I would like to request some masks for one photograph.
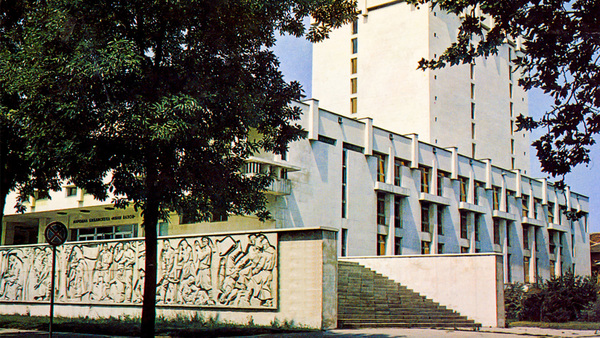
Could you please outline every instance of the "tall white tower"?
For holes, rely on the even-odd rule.
[[[510,61],[520,47],[510,41],[501,47],[497,56],[479,60],[473,65],[462,65],[436,70],[417,70],[418,62],[421,58],[434,58],[441,54],[455,39],[459,24],[457,17],[437,9],[433,11],[425,7],[419,9],[403,2],[384,0],[359,0],[360,15],[355,23],[334,31],[329,39],[313,46],[313,96],[319,99],[321,107],[341,114],[359,118],[372,117],[377,125],[402,133],[417,133],[420,140],[442,147],[458,147],[458,152],[478,159],[491,158],[493,164],[507,168],[529,170],[529,133],[516,131],[515,119],[519,114],[528,115],[527,95],[518,85],[518,75]]]

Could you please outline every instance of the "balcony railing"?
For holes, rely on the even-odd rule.
[[[268,186],[265,192],[268,194],[277,195],[287,195],[291,194],[291,181],[288,179],[283,179],[277,178],[279,179],[274,179],[272,183]]]

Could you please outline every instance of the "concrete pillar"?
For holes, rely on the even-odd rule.
[[[416,134],[409,134],[409,138],[410,137],[412,141],[411,148],[411,168],[415,169],[419,167],[419,146],[418,135]]]
[[[389,256],[394,255],[395,239],[395,222],[394,205],[395,195],[391,194],[388,194],[387,199],[388,207],[389,211],[388,232],[385,255]]]
[[[373,153],[373,122],[372,118],[368,117],[367,118],[363,118],[358,120],[364,121],[365,125],[364,138],[364,155],[372,155]]]
[[[311,99],[306,101],[309,105],[309,112],[308,117],[309,115],[308,128],[308,140],[318,140],[319,130],[319,101],[316,99]]]
[[[437,205],[432,203],[430,206],[430,220],[434,220],[430,223],[433,228],[434,229],[430,229],[432,234],[431,249],[431,253],[435,254],[439,254],[438,249],[439,238],[437,237],[439,236],[438,231],[438,222],[437,211],[440,206]]]
[[[467,223],[468,229],[470,233],[469,241],[470,243],[469,253],[476,253],[475,228],[476,224],[475,219],[476,215],[472,212],[468,212],[467,215]]]
[[[530,248],[531,255],[530,264],[530,278],[531,282],[536,282],[537,280],[537,274],[538,274],[536,261],[537,259],[537,251],[536,234],[537,230],[535,226],[530,226],[528,229],[531,247]]]
[[[522,193],[521,188],[522,190],[522,182],[521,173],[520,169],[515,169],[516,176],[516,180],[515,184],[516,188],[515,187],[516,193],[515,197],[517,197],[517,198],[521,197]]]
[[[389,184],[393,185],[394,184],[395,166],[395,150],[392,144],[389,148],[388,151],[388,155],[387,168],[386,183]]]
[[[508,253],[509,249],[508,244],[509,229],[508,228],[509,224],[506,220],[502,219],[499,224],[501,231],[502,245],[503,263],[504,283],[509,283],[508,277],[509,277],[510,262],[508,260]]]

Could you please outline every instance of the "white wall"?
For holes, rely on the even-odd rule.
[[[470,254],[466,255],[437,255],[415,256],[377,257],[362,257],[344,258],[340,260],[356,262],[365,266],[413,290],[485,326],[504,327],[504,300],[502,266],[501,256],[496,254]]]

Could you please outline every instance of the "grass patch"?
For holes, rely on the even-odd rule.
[[[543,322],[521,321],[513,321],[508,323],[508,327],[530,327],[547,328],[554,329],[577,330],[600,330],[600,322],[569,322],[557,323]]]
[[[172,337],[195,337],[199,336],[208,337],[236,336],[316,331],[306,328],[297,326],[292,322],[285,322],[273,321],[270,326],[263,326],[254,324],[253,319],[249,318],[248,324],[244,325],[222,322],[217,318],[210,318],[206,319],[198,315],[193,317],[181,316],[171,319],[157,318],[155,326],[157,335],[168,335]],[[55,317],[53,323],[53,332],[70,332],[109,335],[130,336],[139,336],[141,319],[130,317],[89,319],[91,318],[73,318]],[[48,330],[49,316],[4,315],[0,315],[0,327],[27,330]]]

